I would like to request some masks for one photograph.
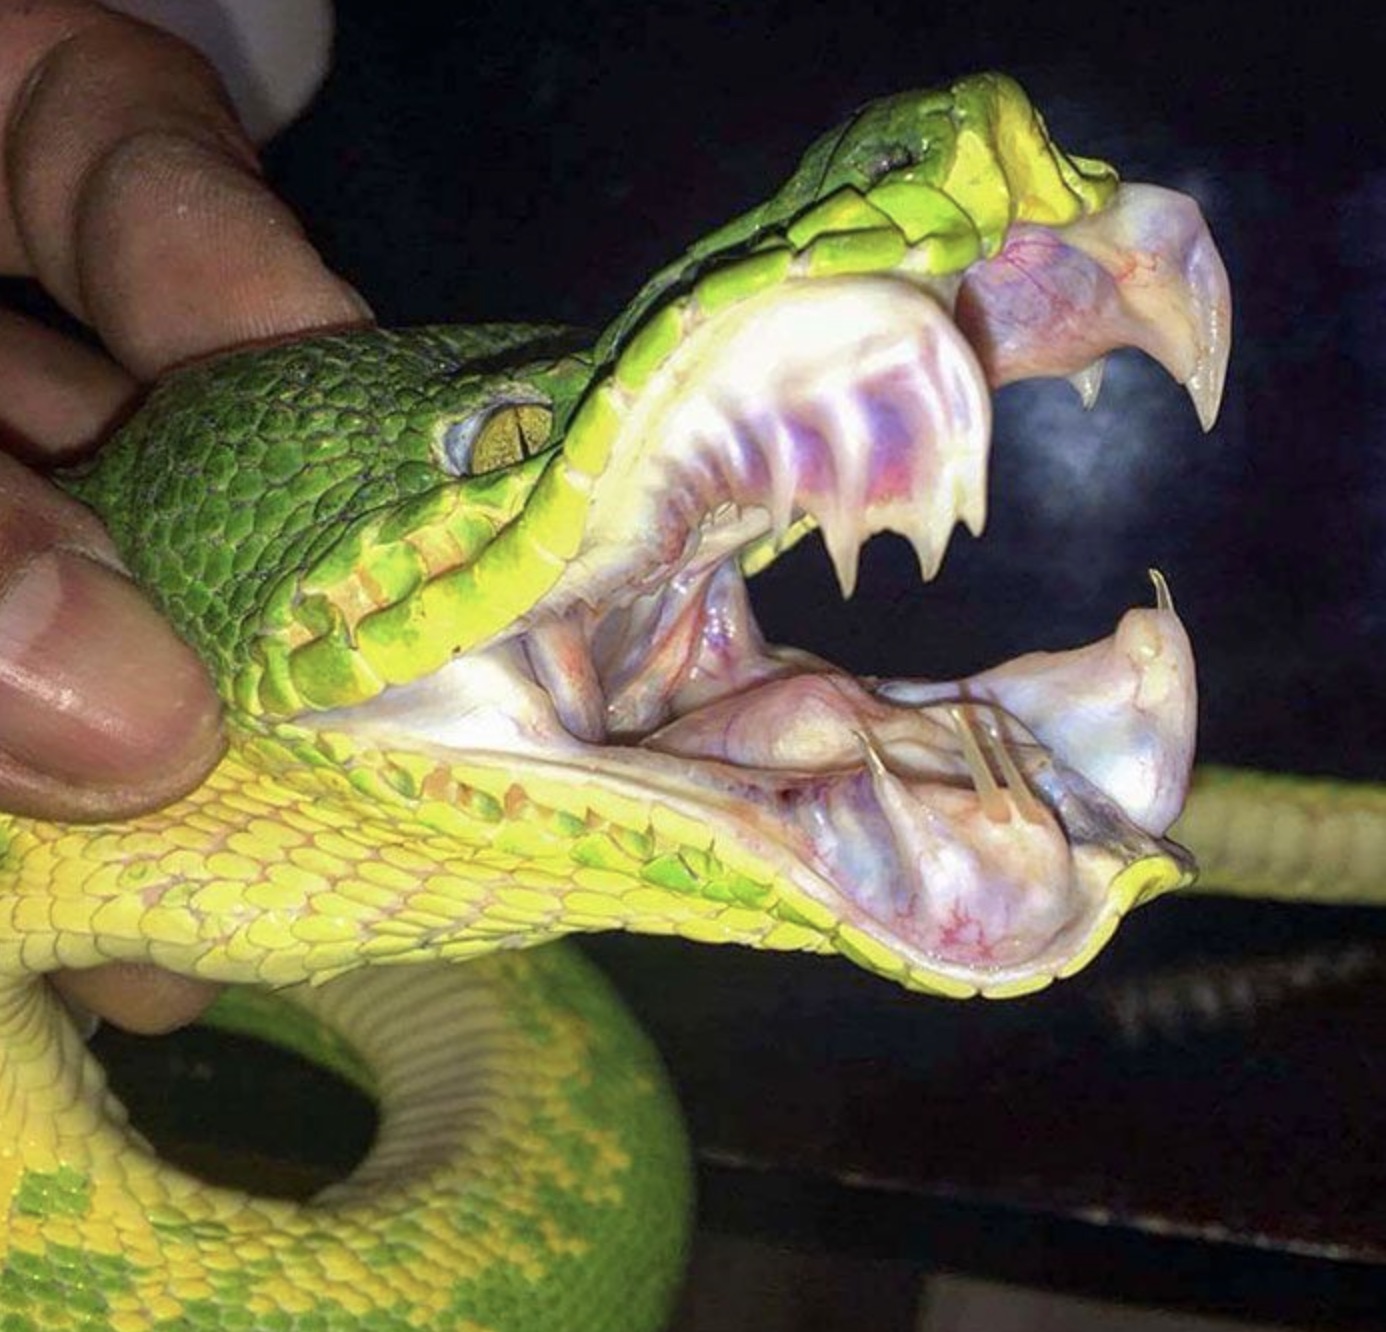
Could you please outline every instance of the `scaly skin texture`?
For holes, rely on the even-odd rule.
[[[1189,857],[1161,835],[1177,807],[1192,750],[1192,664],[1162,583],[1157,609],[1132,613],[1109,649],[1024,667],[1023,700],[1003,672],[966,687],[864,682],[758,639],[739,581],[817,524],[849,590],[859,542],[887,526],[906,533],[931,573],[955,520],[982,525],[988,386],[1023,373],[1076,374],[1117,341],[1145,346],[1185,380],[1210,421],[1227,352],[1225,278],[1192,206],[1054,149],[1020,89],[996,75],[877,103],[813,146],[786,187],[654,278],[588,351],[566,330],[503,326],[357,334],[235,354],[171,377],[73,489],[104,517],[131,569],[215,670],[230,710],[230,753],[201,790],[153,816],[106,827],[0,822],[0,1199],[0,1322],[6,1328],[655,1329],[666,1314],[686,1229],[689,1183],[677,1116],[654,1055],[586,965],[550,940],[575,931],[622,928],[773,949],[838,952],[907,987],[954,996],[1029,993],[1084,966],[1133,904],[1190,880]],[[164,1168],[129,1131],[40,976],[114,959],[145,960],[191,975],[282,988],[287,1002],[341,1033],[306,1041],[381,1098],[384,1128],[374,1152],[351,1179],[303,1208],[209,1187]],[[1112,667],[1111,737],[1095,694],[1078,698],[1084,738],[1070,743],[1066,699]]]

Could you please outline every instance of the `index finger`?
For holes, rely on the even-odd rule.
[[[366,322],[370,313],[360,298],[322,263],[289,209],[262,183],[255,157],[211,68],[200,55],[173,37],[83,0],[0,1],[0,123],[5,137],[5,169],[0,184],[0,271],[34,276],[77,317],[91,325],[115,357],[141,378],[220,347],[314,328]]]

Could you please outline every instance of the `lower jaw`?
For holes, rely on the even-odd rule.
[[[1072,846],[1058,873],[1001,885],[972,884],[961,902],[936,889],[929,868],[910,863],[874,795],[863,741],[904,718],[971,704],[961,690],[955,699],[923,708],[902,707],[878,696],[867,684],[814,659],[763,647],[738,577],[717,603],[723,627],[733,611],[743,655],[720,685],[682,679],[669,689],[684,704],[698,694],[698,704],[655,732],[628,743],[574,736],[561,722],[552,696],[522,671],[530,655],[520,639],[459,661],[428,682],[401,688],[334,721],[380,749],[424,749],[467,774],[480,767],[494,774],[498,791],[533,788],[580,820],[609,807],[636,832],[673,811],[695,850],[734,848],[737,866],[752,865],[772,897],[813,903],[832,915],[821,928],[836,949],[844,938],[875,969],[926,989],[952,986],[956,992],[1038,983],[1064,971],[1121,912],[1106,899],[1107,882],[1132,862],[1165,854],[1165,846],[1130,829],[1110,831],[1099,818],[1092,826],[1115,842],[1121,854],[1108,854],[1101,842]],[[985,817],[987,797],[955,743],[933,774],[948,802],[970,801]],[[825,690],[841,703],[834,736],[790,734],[805,721],[804,695]],[[515,712],[486,692],[498,678],[508,679]],[[785,698],[766,713],[746,706],[756,692]],[[885,753],[902,753],[898,735],[877,741]],[[922,800],[921,819],[943,818]],[[1029,910],[1023,929],[1013,920]]]

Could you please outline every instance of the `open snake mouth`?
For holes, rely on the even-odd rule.
[[[546,596],[503,634],[422,679],[327,720],[452,753],[459,750],[660,801],[705,820],[711,841],[731,837],[753,848],[801,891],[919,970],[1000,993],[1071,969],[1137,894],[1114,903],[1113,884],[1128,867],[1152,857],[1187,873],[1183,854],[1160,837],[1180,812],[1192,760],[1197,703],[1190,645],[1158,575],[1154,607],[1129,611],[1109,640],[1064,654],[1033,654],[964,681],[862,680],[797,650],[766,646],[750,611],[743,579],[811,527],[820,529],[845,594],[855,588],[858,550],[873,533],[892,529],[913,544],[925,579],[934,575],[956,522],[980,534],[986,502],[991,389],[1022,376],[1069,376],[1090,402],[1106,350],[1131,344],[1153,355],[1188,388],[1205,428],[1217,412],[1228,348],[1228,279],[1196,206],[1178,193],[1128,184],[1108,210],[1064,228],[1016,225],[999,253],[946,280],[912,272],[910,256],[886,274],[788,279],[710,314],[685,303],[677,345],[638,387],[623,387],[619,369],[603,389],[621,422],[604,468],[588,478],[565,447],[552,461],[588,498],[581,545]]]

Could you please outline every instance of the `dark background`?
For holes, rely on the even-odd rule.
[[[806,543],[762,579],[756,602],[767,630],[867,672],[945,674],[1106,634],[1125,607],[1148,598],[1147,567],[1167,574],[1201,657],[1203,756],[1220,761],[1367,778],[1386,773],[1386,710],[1381,706],[1386,561],[1382,319],[1386,277],[1386,24],[1365,6],[930,3],[437,5],[341,0],[336,68],[317,103],[267,151],[269,170],[333,265],[359,285],[385,323],[530,319],[600,326],[660,263],[776,186],[808,141],[871,97],[996,66],[1024,82],[1063,146],[1197,196],[1221,245],[1235,289],[1235,345],[1222,419],[1206,439],[1181,391],[1134,353],[1113,358],[1099,407],[1085,416],[1064,384],[1012,387],[999,400],[989,531],[981,543],[960,535],[936,584],[920,589],[905,547],[879,539],[865,556],[857,600],[842,606],[818,542]],[[899,994],[842,964],[618,940],[597,950],[668,1051],[703,1158],[706,1225],[807,1249],[859,1251],[1214,1308],[1386,1327],[1368,1269],[1288,1258],[1266,1269],[1240,1247],[1377,1259],[1386,1251],[1386,1080],[1379,1009],[1386,925],[1372,913],[1178,901],[1145,909],[1083,978],[1021,1004],[957,1006]],[[1121,1260],[1100,1238],[1132,1227],[1220,1241],[1215,1248],[1168,1243]]]

